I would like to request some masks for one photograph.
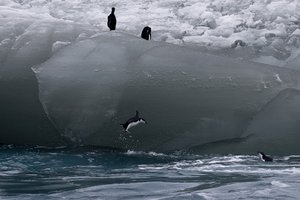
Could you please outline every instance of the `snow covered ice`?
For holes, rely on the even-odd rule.
[[[259,139],[269,137],[261,123],[267,119],[280,139],[280,133],[276,132],[276,120],[268,116],[285,111],[282,116],[288,116],[292,111],[295,117],[281,122],[288,128],[286,143],[294,153],[300,153],[294,143],[298,129],[296,122],[300,113],[295,108],[299,107],[297,102],[300,76],[299,72],[300,54],[300,2],[296,0],[253,1],[207,0],[199,2],[195,0],[121,1],[81,1],[1,0],[0,5],[0,88],[1,95],[0,107],[2,127],[0,142],[55,145],[64,143],[66,139],[79,144],[94,145],[145,150],[165,151],[188,148],[204,149],[211,152],[230,152],[224,141],[236,141],[236,152],[253,151],[253,144]],[[133,114],[137,108],[150,124],[136,128],[133,138],[123,138],[119,123]],[[112,6],[116,7],[117,31],[109,32],[105,22]],[[139,38],[141,30],[146,24],[152,28],[152,41],[145,41]],[[239,142],[246,142],[247,146],[240,147]],[[265,148],[271,153],[274,148],[270,146]],[[272,145],[279,143],[279,138]],[[286,111],[286,103],[290,106]]]
[[[133,1],[100,1],[94,0],[60,1],[53,0],[49,1],[31,0],[2,0],[0,4],[1,8],[2,21],[3,29],[1,33],[2,40],[18,36],[22,34],[22,29],[19,34],[10,32],[8,37],[2,34],[7,29],[15,27],[22,22],[23,26],[18,28],[25,29],[31,24],[42,21],[51,21],[56,20],[68,22],[73,22],[92,26],[99,31],[107,30],[106,23],[106,18],[109,13],[112,6],[116,7],[116,13],[118,21],[117,28],[135,35],[139,35],[143,27],[147,25],[152,26],[153,35],[153,39],[157,41],[164,41],[177,44],[200,47],[219,53],[270,64],[283,66],[288,59],[299,55],[298,49],[300,44],[299,40],[300,8],[300,2],[297,0],[237,0],[206,0],[202,1],[194,0],[167,0],[147,1],[143,0]],[[246,43],[246,47],[241,49],[232,49],[231,47],[237,39]]]

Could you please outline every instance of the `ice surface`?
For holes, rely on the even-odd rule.
[[[248,135],[252,134],[254,137],[249,139],[244,145],[245,149],[247,145],[256,145],[260,147],[262,151],[272,152],[277,151],[273,149],[279,149],[284,152],[286,148],[287,148],[293,152],[292,148],[298,149],[297,145],[300,138],[299,131],[298,133],[299,128],[300,112],[296,108],[299,104],[300,92],[299,90],[291,89],[286,89],[281,92],[267,104],[260,111],[251,122],[249,126],[245,132]]]
[[[120,32],[109,32],[100,34],[89,39],[79,41],[62,49],[48,60],[35,68],[39,83],[40,99],[49,117],[58,130],[64,135],[74,141],[89,145],[95,145],[146,150],[166,151],[194,147],[225,140],[243,138],[243,132],[251,120],[262,107],[282,90],[286,88],[299,88],[300,73],[286,69],[238,61],[201,53],[190,49],[169,44],[148,41]],[[136,127],[131,136],[127,138],[120,125],[135,113],[137,109],[147,121],[148,125]],[[263,132],[260,137],[265,137]]]
[[[120,97],[125,83],[128,79],[129,73],[136,74],[132,70],[128,72],[124,67],[131,64],[132,60],[139,56],[143,52],[159,44],[156,43],[149,43],[140,40],[135,37],[130,37],[125,34],[125,39],[119,36],[120,33],[111,33],[110,37],[104,33],[98,37],[81,41],[63,49],[60,53],[55,55],[43,65],[48,67],[40,67],[34,70],[39,74],[41,93],[41,99],[52,119],[62,132],[67,135],[75,133],[74,127],[78,127],[80,130],[81,137],[97,131],[102,121],[115,115],[116,109]]]
[[[41,19],[48,21],[59,20],[67,22],[74,22],[95,27],[101,31],[107,30],[106,23],[106,19],[112,6],[116,7],[116,15],[118,20],[117,29],[131,33],[129,34],[139,35],[143,27],[147,25],[152,26],[153,39],[157,41],[166,41],[172,43],[191,46],[204,46],[209,50],[228,55],[233,57],[237,57],[280,66],[284,65],[285,61],[299,48],[300,11],[300,4],[299,0],[267,0],[263,1],[259,0],[205,0],[200,2],[196,0],[158,0],[154,1],[142,0],[117,1],[105,0],[98,1],[94,0],[60,1],[54,0],[50,1],[42,0],[2,0],[0,4],[1,21],[9,21],[10,24],[17,24],[21,19],[26,24],[28,20],[38,21]],[[247,51],[244,53],[240,53],[240,49],[231,49],[231,45],[237,40],[241,40],[247,44]],[[1,30],[1,36],[7,30]]]

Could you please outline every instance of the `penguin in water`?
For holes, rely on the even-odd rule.
[[[150,40],[151,38],[151,28],[147,26],[143,28],[141,35],[142,38],[146,40]]]
[[[139,113],[140,112],[136,111],[136,115],[133,117],[127,120],[125,123],[121,124],[120,124],[124,129],[127,132],[129,132],[129,129],[134,126],[139,125],[137,124],[143,123],[147,124],[147,123],[144,118],[139,117]]]
[[[262,161],[267,162],[272,162],[273,160],[270,156],[266,156],[263,152],[257,152]]]
[[[117,21],[115,15],[114,16],[115,9],[113,6],[112,9],[111,13],[108,17],[107,26],[109,27],[110,31],[113,30],[117,29],[116,28],[116,25]]]

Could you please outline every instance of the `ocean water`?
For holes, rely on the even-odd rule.
[[[163,154],[152,152],[121,151],[90,148],[72,148],[48,149],[39,147],[17,146],[6,145],[1,147],[0,152],[0,199],[123,199],[299,199],[300,195],[299,189],[300,185],[300,156],[295,155],[282,157],[274,156],[275,161],[271,163],[262,162],[256,155],[197,155],[180,152],[169,154]]]

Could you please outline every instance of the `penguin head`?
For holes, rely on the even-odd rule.
[[[261,156],[265,156],[265,154],[263,152],[259,151],[256,153]]]
[[[116,12],[115,11],[115,8],[113,6],[112,8],[112,13]]]
[[[139,120],[139,122],[147,124],[146,120],[142,118],[139,118],[138,122]]]

